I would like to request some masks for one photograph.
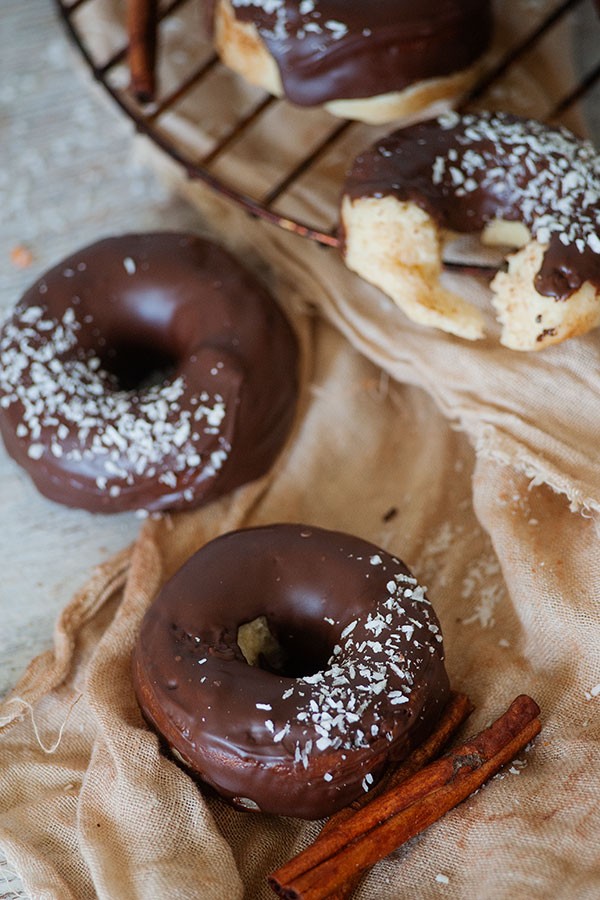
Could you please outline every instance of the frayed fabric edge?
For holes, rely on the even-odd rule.
[[[504,439],[492,425],[479,426],[474,428],[464,423],[457,423],[457,427],[472,437],[476,455],[509,467],[530,479],[530,489],[543,484],[547,485],[551,490],[566,497],[571,511],[585,518],[594,518],[600,514],[600,500],[585,494],[572,480],[560,473],[548,464],[542,465],[539,459],[529,453],[520,445],[513,446],[511,439]]]

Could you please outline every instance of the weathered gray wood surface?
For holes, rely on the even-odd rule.
[[[1,0],[0,15],[0,317],[38,275],[77,247],[104,236],[125,231],[193,227],[198,217],[189,207],[171,198],[153,174],[137,165],[132,155],[131,128],[100,94],[80,67],[49,0]],[[0,697],[12,687],[31,658],[51,646],[53,627],[57,614],[87,577],[91,568],[133,540],[140,524],[132,513],[107,518],[59,507],[39,496],[24,473],[11,461],[0,446]],[[0,897],[22,897],[21,886],[3,865],[0,853]],[[11,251],[20,245],[30,248],[34,261],[24,270],[11,263]]]
[[[193,227],[197,214],[171,198],[152,173],[142,169],[132,158],[131,129],[81,73],[48,0],[2,0],[0,36],[0,160],[0,313],[9,308],[39,273],[79,246],[106,235],[131,230]],[[91,568],[133,539],[139,525],[134,515],[96,516],[63,508],[39,496],[24,473],[1,450],[0,457],[0,696],[10,688],[32,655],[49,646],[56,614],[86,577]],[[31,265],[21,270],[10,261],[12,249],[26,245],[34,255]]]

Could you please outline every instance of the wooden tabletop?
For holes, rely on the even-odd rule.
[[[198,215],[185,204],[171,197],[152,172],[141,167],[133,156],[131,127],[92,84],[67,40],[50,0],[2,0],[0,12],[0,235],[0,317],[41,273],[77,248],[109,234],[137,230],[194,228]],[[0,444],[0,696],[4,695],[14,684],[32,657],[52,646],[53,623],[62,607],[85,581],[93,567],[133,540],[141,522],[133,514],[98,516],[63,508],[42,498],[24,473],[9,459]],[[20,884],[3,864],[0,851],[0,897],[25,897]]]

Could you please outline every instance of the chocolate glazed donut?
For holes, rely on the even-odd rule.
[[[139,508],[153,510],[188,508],[204,503],[264,473],[276,458],[292,423],[297,389],[297,343],[289,324],[267,291],[224,250],[196,236],[171,232],[109,238],[79,251],[45,274],[24,296],[0,333],[0,427],[8,452],[28,471],[40,491],[56,502],[106,513]]]
[[[301,525],[275,525],[231,533],[208,543],[187,562],[162,589],[144,619],[133,657],[133,681],[143,715],[179,759],[197,776],[241,808],[311,819],[329,815],[369,790],[382,774],[388,759],[401,759],[430,733],[447,700],[449,689],[439,624],[423,590],[400,560],[356,537]],[[250,665],[242,650],[241,628],[266,619],[270,641]]]
[[[441,227],[460,233],[480,231],[494,219],[522,223],[547,247],[534,283],[539,293],[563,302],[575,293],[587,279],[600,288],[600,156],[589,143],[579,140],[564,128],[555,128],[506,113],[483,112],[461,116],[454,113],[396,131],[357,157],[345,183],[345,192],[349,198],[390,196],[412,201],[428,212]]]
[[[490,0],[378,0],[373,4],[357,0],[209,0],[209,15],[215,46],[225,64],[252,83],[277,96],[284,96],[301,107],[323,106],[334,115],[377,124],[437,111],[462,95],[477,76],[480,58],[489,46],[492,32],[492,12]]]
[[[341,214],[342,249],[347,266],[386,292],[415,322],[436,326],[469,339],[481,338],[484,330],[482,313],[460,296],[445,289],[440,280],[443,246],[448,234],[482,232],[482,242],[516,250],[507,257],[508,272],[498,272],[491,285],[493,303],[502,327],[501,343],[515,350],[538,350],[600,325],[600,156],[590,143],[580,140],[566,130],[501,112],[477,112],[464,114],[449,113],[436,119],[403,128],[381,139],[355,159],[344,186]]]
[[[491,5],[485,0],[381,0],[367,4],[360,0],[285,0],[279,3],[268,3],[263,0],[231,0],[235,15],[240,21],[253,23],[277,62],[286,96],[296,104],[308,106],[321,104],[334,99],[368,97],[399,90],[424,79],[452,74],[471,65],[489,44],[492,27]]]

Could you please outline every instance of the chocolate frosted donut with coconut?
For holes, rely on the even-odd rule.
[[[138,701],[148,722],[161,734],[168,748],[196,775],[240,808],[305,818],[325,817],[368,791],[381,776],[389,760],[401,760],[432,731],[449,695],[440,625],[422,587],[398,558],[354,536],[302,525],[275,525],[230,533],[205,545],[163,587],[144,619],[134,653],[133,674]]]
[[[268,292],[230,255],[212,243],[192,235],[159,233],[108,238],[78,252],[48,272],[26,293],[0,331],[0,429],[8,452],[28,471],[41,493],[58,502],[99,512],[192,508],[265,473],[287,437],[294,412],[297,384],[297,343],[289,324]]]
[[[348,266],[383,290],[413,319],[473,340],[483,335],[482,313],[440,285],[443,244],[448,232],[482,232],[482,242],[518,249],[508,257],[508,272],[499,272],[492,283],[493,303],[502,327],[502,343],[514,349],[535,350],[587,331],[600,323],[600,157],[594,148],[566,130],[502,113],[482,112],[459,116],[453,113],[394,132],[357,157],[346,181],[341,212],[344,257]]]
[[[478,70],[477,62],[489,44],[492,30],[491,4],[486,0],[422,0],[418,4],[407,0],[380,0],[370,4],[357,0],[212,0],[215,43],[224,62],[252,82],[301,106],[325,105],[333,114],[379,124],[403,116],[422,115],[437,102],[446,104],[467,90]]]

